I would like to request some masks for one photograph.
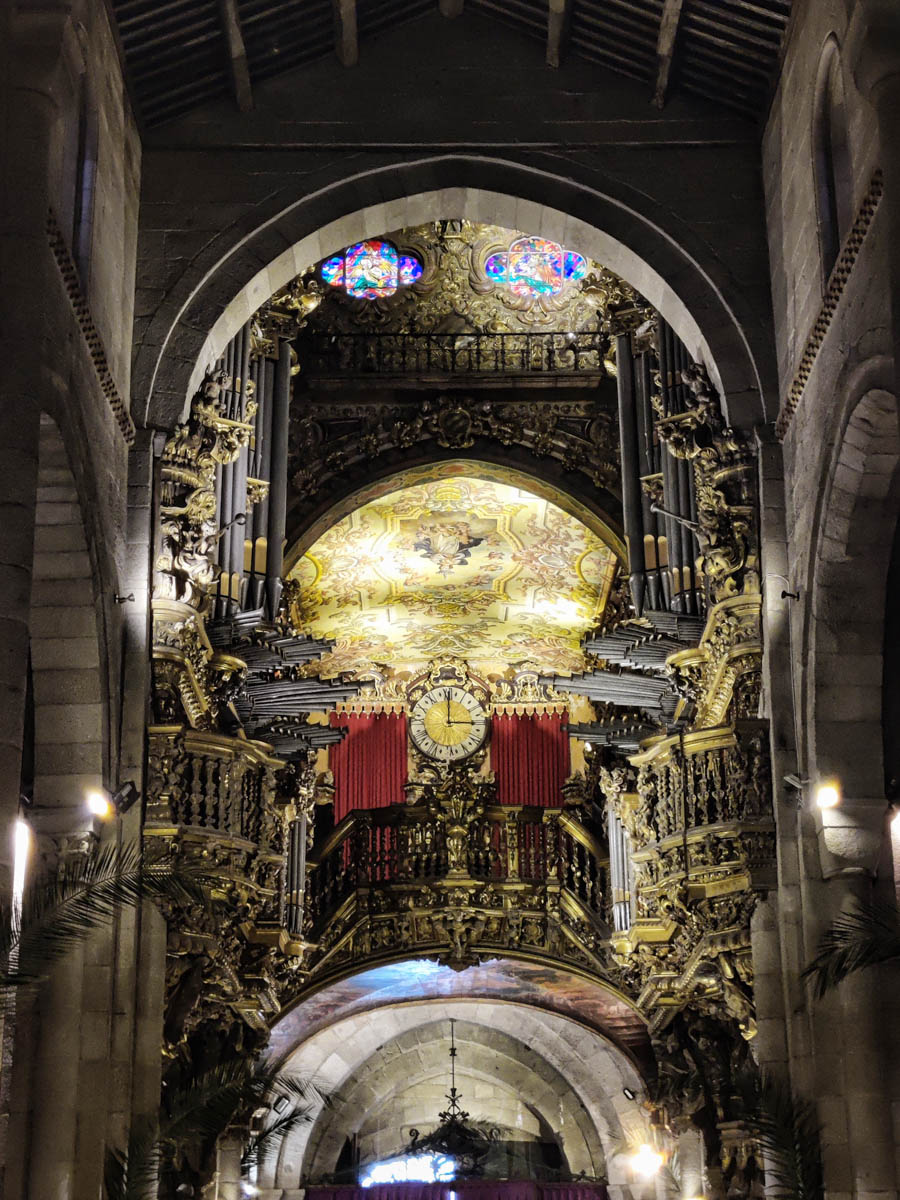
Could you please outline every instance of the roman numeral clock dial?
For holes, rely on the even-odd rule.
[[[410,737],[419,751],[437,761],[449,763],[461,760],[475,753],[482,745],[487,735],[488,727],[487,714],[476,697],[464,689],[456,686],[447,685],[434,688],[421,697],[410,713]]]

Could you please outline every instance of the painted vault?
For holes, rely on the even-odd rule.
[[[358,670],[366,662],[398,671],[417,668],[436,658],[459,658],[482,670],[502,669],[521,662],[535,663],[542,671],[580,671],[585,665],[579,641],[602,615],[617,563],[613,550],[584,524],[548,500],[520,488],[472,477],[434,480],[388,494],[357,509],[328,530],[297,563],[291,575],[301,586],[299,605],[304,625],[313,635],[336,640],[328,666],[335,670]]]

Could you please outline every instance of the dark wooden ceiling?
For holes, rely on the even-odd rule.
[[[571,53],[642,82],[658,107],[679,89],[756,120],[765,115],[793,0],[110,0],[124,55],[133,101],[144,126],[157,126],[213,99],[230,94],[241,109],[251,108],[254,84],[334,54],[349,68],[356,62],[359,42],[439,7],[448,15],[460,12],[464,3],[472,10],[486,13],[546,42],[547,63],[555,67]]]

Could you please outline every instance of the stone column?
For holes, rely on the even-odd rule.
[[[61,8],[33,11],[24,6],[7,6],[0,16],[0,72],[0,160],[16,167],[0,173],[0,277],[5,281],[0,298],[0,473],[3,483],[0,499],[0,798],[0,895],[8,905],[12,871],[13,829],[18,810],[27,673],[43,361],[51,361],[44,307],[52,263],[46,231],[49,203],[49,147],[57,109],[51,90],[68,18]],[[4,1174],[3,1195],[13,1195],[4,1184],[12,1148],[22,1149],[8,1139],[12,1036],[8,1026],[2,1034],[3,1056],[0,1065],[0,1168]]]

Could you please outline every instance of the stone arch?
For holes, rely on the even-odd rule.
[[[345,1136],[352,1133],[362,1135],[362,1161],[373,1158],[371,1147],[375,1142],[379,1158],[401,1153],[409,1137],[409,1124],[422,1128],[442,1108],[447,1085],[448,1020],[438,1019],[388,1038],[331,1096],[332,1104],[311,1130],[303,1171],[304,1178],[317,1179],[334,1171]],[[602,1176],[605,1159],[596,1129],[567,1080],[538,1050],[525,1045],[520,1038],[485,1024],[456,1020],[455,1033],[458,1050],[456,1075],[466,1109],[474,1120],[511,1128],[526,1106],[533,1110],[528,1116],[536,1130],[543,1123],[565,1135],[560,1141],[571,1171]],[[409,1109],[409,1102],[425,1107]],[[388,1122],[383,1130],[378,1120]]]
[[[282,1065],[285,1072],[316,1079],[326,1092],[337,1092],[348,1084],[383,1045],[410,1032],[430,1028],[437,1021],[446,1023],[449,1017],[478,1026],[526,1047],[540,1048],[536,1057],[564,1079],[587,1114],[600,1142],[610,1181],[618,1191],[625,1183],[624,1165],[619,1158],[622,1145],[639,1137],[644,1128],[641,1105],[646,1093],[644,1083],[630,1059],[602,1035],[571,1018],[512,1001],[498,999],[440,999],[394,1004],[346,1017],[320,1029],[294,1048]],[[269,1186],[296,1187],[307,1162],[313,1124],[294,1131],[282,1146],[273,1176]]]
[[[806,721],[810,739],[808,763],[813,778],[839,778],[844,796],[841,807],[822,813],[821,840],[825,875],[842,870],[873,871],[883,839],[885,803],[882,736],[883,643],[888,570],[900,505],[900,411],[893,393],[865,379],[837,440],[825,485],[811,569],[811,607],[809,613],[809,680]]]
[[[83,814],[85,791],[103,786],[106,777],[109,745],[105,679],[95,591],[95,574],[89,550],[78,489],[60,429],[52,417],[42,413],[40,424],[35,537],[30,615],[31,663],[34,704],[35,773],[34,794],[36,819],[51,832],[72,832],[71,819]]]
[[[284,189],[215,239],[192,263],[159,306],[137,352],[133,382],[137,419],[166,429],[175,423],[205,370],[237,330],[268,297],[311,264],[351,242],[389,230],[454,215],[528,230],[559,242],[573,244],[625,277],[658,308],[696,359],[703,361],[727,399],[731,423],[749,427],[761,422],[776,397],[768,323],[725,263],[693,229],[640,191],[605,178],[583,182],[559,176],[556,161],[548,158],[539,167],[478,155],[443,155],[369,169],[347,177],[311,177],[308,194],[298,201],[293,187]]]

